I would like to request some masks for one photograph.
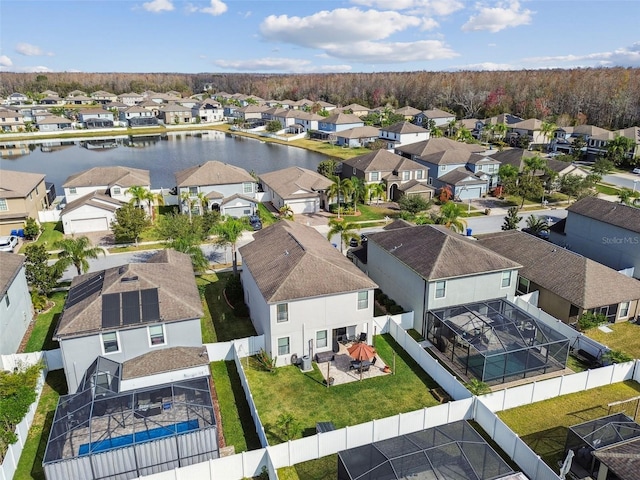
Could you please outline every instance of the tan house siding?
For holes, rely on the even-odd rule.
[[[47,208],[46,201],[46,189],[45,182],[43,179],[31,192],[24,197],[18,198],[10,198],[6,199],[7,210],[0,210],[0,235],[9,235],[12,230],[24,228],[24,223],[27,217],[31,217],[38,220],[38,211]]]

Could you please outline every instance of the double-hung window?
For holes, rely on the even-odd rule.
[[[163,345],[166,343],[165,334],[163,325],[153,325],[148,327],[149,336],[149,340],[150,346]]]
[[[446,281],[436,281],[435,284],[435,298],[444,298],[446,294]]]
[[[360,310],[368,308],[368,291],[360,291],[362,292],[358,292],[358,296],[357,309]]]
[[[277,307],[277,323],[287,322],[288,320],[288,304],[284,303],[282,304],[278,304]]]
[[[502,272],[501,283],[501,288],[505,288],[510,287],[511,283],[511,271],[504,271]]]
[[[103,349],[105,354],[116,353],[120,351],[119,345],[119,341],[118,337],[117,332],[110,332],[108,333],[103,333],[102,336]]]
[[[290,341],[289,337],[284,337],[277,340],[278,344],[278,356],[287,355],[290,353]]]
[[[316,333],[316,347],[319,348],[323,348],[327,347],[328,344],[327,339],[327,330],[321,330]]]

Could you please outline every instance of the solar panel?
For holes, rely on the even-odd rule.
[[[140,298],[139,291],[134,291],[122,292],[122,307],[123,325],[132,325],[140,322]]]
[[[150,289],[141,290],[142,310],[142,322],[149,322],[153,321],[160,320],[159,306],[158,293],[158,288]]]
[[[107,294],[102,296],[102,328],[111,328],[120,326],[120,294]]]
[[[82,301],[102,289],[104,276],[102,271],[99,274],[84,281],[70,289],[65,306],[70,307]]]

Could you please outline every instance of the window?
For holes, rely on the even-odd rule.
[[[439,169],[441,170],[439,171],[446,171],[446,167],[447,169],[446,165],[441,165]]]
[[[316,334],[316,347],[318,348],[322,348],[327,347],[327,330],[321,330],[323,331],[318,331]]]
[[[411,176],[411,172],[409,171],[405,171],[403,172],[402,173],[402,179],[403,181],[407,181],[410,180]]]
[[[0,199],[0,211],[7,211],[8,209],[8,207],[6,199]]]
[[[419,170],[417,171],[416,172],[416,179],[423,179],[424,177],[424,172],[423,170]]]
[[[517,292],[521,294],[528,294],[529,292],[530,285],[530,281],[527,279],[523,277],[519,277],[518,280]]]
[[[118,339],[117,332],[113,332],[111,333],[106,333],[102,334],[103,349],[105,354],[120,352]]]
[[[38,187],[39,186],[36,186],[35,191],[36,195],[38,195],[39,194]]]
[[[361,291],[363,292],[358,292],[358,296],[357,309],[359,310],[368,308],[368,291]]]
[[[503,271],[502,273],[501,284],[501,288],[505,288],[510,287],[511,283],[511,271]]]
[[[284,303],[285,304],[278,304],[277,307],[277,321],[278,323],[287,322],[288,320],[288,304]]]
[[[289,337],[278,338],[278,355],[283,356],[281,355],[286,355],[290,353]]]
[[[446,294],[446,281],[439,281],[435,282],[435,298],[444,298]]]
[[[198,187],[189,187],[189,195],[192,196],[197,196],[198,192]]]
[[[166,343],[165,339],[164,326],[162,325],[154,325],[148,327],[150,346],[160,345],[164,345]]]
[[[113,195],[120,195],[121,193],[121,188],[119,187],[113,187],[112,192]]]
[[[72,194],[76,194],[77,192],[77,191],[76,187],[73,187],[69,188],[69,193]]]
[[[379,172],[371,172],[370,175],[370,181],[379,181]]]
[[[253,193],[253,184],[249,182],[245,182],[244,184],[243,182],[243,193],[247,194],[249,193]]]
[[[355,177],[357,171],[355,167],[352,169],[352,173]]]
[[[629,312],[630,304],[629,302],[624,302],[620,304],[619,317],[617,318],[624,318],[628,317]]]

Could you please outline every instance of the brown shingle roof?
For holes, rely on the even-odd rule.
[[[255,233],[253,242],[239,248],[243,259],[243,263],[255,280],[266,302],[273,303],[352,292],[377,288],[376,284],[327,241],[323,236],[314,229],[294,222],[284,220]]]
[[[369,242],[373,242],[428,281],[466,276],[519,268],[519,264],[484,247],[440,225],[426,225],[404,228],[394,228],[381,232],[368,235]]]
[[[472,172],[468,170],[464,167],[459,167],[439,177],[439,181],[452,185],[456,185],[467,184],[471,185],[480,184],[482,185],[487,183],[486,180],[483,180],[478,177]]]
[[[75,288],[81,289],[85,281],[102,277],[102,288],[72,305],[66,304],[58,324],[54,338],[82,336],[105,330],[102,326],[102,295],[107,294],[158,288],[158,294],[160,319],[163,323],[180,321],[199,318],[203,315],[200,297],[196,286],[190,256],[171,250],[162,250],[154,255],[145,263],[133,263],[123,266],[110,268],[102,271],[77,276],[73,279],[70,292],[70,298]],[[123,278],[136,278],[134,281],[122,281]],[[114,327],[107,330],[116,330],[128,327]],[[139,324],[134,326],[139,328]]]
[[[338,124],[343,124],[364,123],[361,119],[355,115],[351,114],[347,114],[340,112],[327,117],[322,120],[325,123],[340,125]]]
[[[484,157],[478,154],[470,152],[471,151],[456,148],[444,151],[437,152],[419,157],[426,162],[437,165],[465,165],[470,162],[482,160]],[[476,158],[481,157],[483,158]]]
[[[345,160],[341,163],[348,166],[365,172],[374,171],[384,171],[424,170],[427,168],[414,161],[390,152],[386,150],[381,149],[375,151]]]
[[[521,264],[520,275],[563,298],[580,308],[588,309],[640,299],[640,282],[592,260],[526,233],[514,230],[479,236],[479,243],[495,252]]]
[[[379,130],[383,131],[400,134],[417,133],[424,133],[429,131],[421,127],[416,125],[409,122],[403,121],[405,122],[399,122],[392,125],[385,127],[383,127]]]
[[[465,150],[469,152],[481,152],[485,150],[482,146],[475,144],[468,144],[451,140],[443,137],[436,138],[431,138],[427,140],[397,147],[395,150],[412,155],[422,156],[438,152],[446,151],[452,149],[456,149]]]
[[[278,194],[282,199],[291,199],[311,196],[316,195],[318,191],[325,190],[329,188],[333,182],[326,177],[315,172],[301,167],[294,166],[284,169],[266,173],[260,175],[260,180]]]
[[[405,106],[399,108],[394,111],[395,114],[406,116],[414,116],[422,112],[418,109],[410,106]]]
[[[126,361],[122,363],[122,379],[126,380],[194,367],[208,365],[209,361],[206,347],[173,347],[152,351]]]
[[[18,274],[24,263],[25,258],[24,256],[6,252],[0,252],[0,299],[3,298],[8,289]]]
[[[380,131],[378,128],[370,126],[362,126],[360,127],[355,127],[338,132],[334,135],[337,137],[352,139],[367,138],[378,137]]]
[[[66,205],[61,215],[67,214],[76,209],[86,205],[112,212],[114,212],[125,204],[124,203],[100,192],[94,191],[75,200]]]
[[[633,439],[594,451],[593,455],[613,471],[619,480],[637,480],[640,469],[640,438],[633,438]]]
[[[243,168],[217,161],[207,161],[206,163],[192,167],[176,172],[175,176],[178,187],[199,186],[206,186],[232,184],[237,184],[247,182],[255,182],[255,179]]]
[[[123,187],[140,186],[150,186],[150,174],[148,170],[119,166],[113,166],[111,167],[95,167],[70,176],[63,185],[63,188],[78,187],[105,186],[109,186],[118,185]]]
[[[45,176],[44,174],[28,173],[3,169],[0,175],[0,198],[24,198],[38,185],[44,180]]]
[[[576,202],[567,209],[570,212],[590,218],[634,232],[640,233],[640,208],[637,208],[592,197],[586,197]]]

